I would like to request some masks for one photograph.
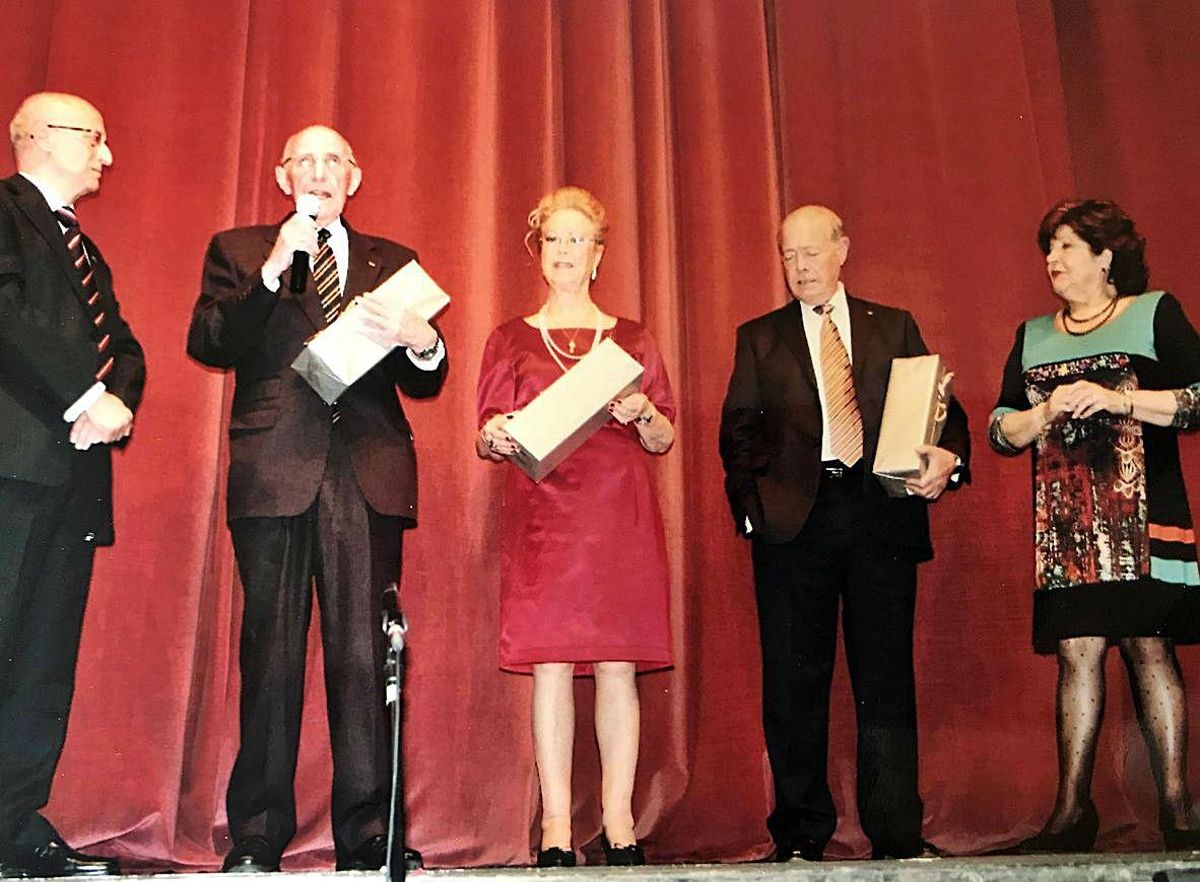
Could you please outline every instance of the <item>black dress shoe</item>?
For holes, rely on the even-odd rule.
[[[945,856],[944,852],[932,843],[920,839],[916,844],[911,843],[901,846],[872,846],[871,860],[902,860],[920,858],[939,858]]]
[[[222,872],[231,873],[246,873],[279,872],[281,852],[264,837],[255,835],[238,838],[222,864]]]
[[[605,856],[606,866],[643,866],[646,862],[644,852],[639,844],[631,844],[623,846],[612,846],[605,833],[601,833],[601,843]]]
[[[4,853],[0,860],[0,876],[8,878],[86,876],[118,875],[120,871],[118,862],[114,859],[81,853],[73,849],[60,839],[54,839],[47,843],[33,848],[23,848]]]
[[[814,862],[822,861],[826,842],[816,840],[810,837],[802,837],[795,840],[782,840],[776,843],[774,851],[765,859],[769,862],[786,862],[797,859]]]
[[[348,856],[338,859],[336,867],[337,871],[356,870],[377,870],[386,864],[388,842],[386,834],[376,834],[362,843]],[[423,857],[417,850],[405,847],[403,851],[406,871],[413,871],[423,869]]]
[[[1093,852],[1099,826],[1098,815],[1093,803],[1089,801],[1084,807],[1078,819],[1072,824],[1055,833],[1045,829],[1018,844],[1013,851],[1019,854],[1062,853],[1086,853]]]
[[[1163,827],[1161,831],[1164,842],[1164,850],[1170,852],[1190,852],[1200,851],[1200,829],[1182,829]]]
[[[535,866],[539,868],[559,867],[570,868],[576,866],[576,858],[573,850],[564,849],[557,846],[539,850]]]

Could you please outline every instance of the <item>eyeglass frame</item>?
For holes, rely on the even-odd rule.
[[[107,138],[106,133],[91,128],[49,123],[42,124],[48,129],[54,129],[87,134],[92,136],[92,143],[91,145],[93,149],[107,143]],[[30,137],[36,137],[31,132]]]
[[[358,168],[357,163],[353,157],[329,153],[319,157],[309,154],[285,157],[280,163],[280,167],[284,167],[291,162],[296,162],[302,170],[309,171],[314,168],[319,158],[327,167],[331,166],[336,169],[340,167],[342,163],[346,163],[353,168]],[[309,164],[306,166],[306,159]]]
[[[604,244],[597,236],[581,236],[577,234],[572,234],[562,237],[552,234],[539,236],[539,240],[543,248],[550,244],[552,246],[557,244],[561,241],[565,244],[578,248],[590,243]]]

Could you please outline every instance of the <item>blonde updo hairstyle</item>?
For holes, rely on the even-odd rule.
[[[550,216],[557,211],[565,209],[573,209],[585,215],[595,226],[595,240],[597,245],[604,245],[608,228],[607,215],[604,207],[592,193],[584,188],[573,186],[562,186],[543,196],[528,216],[528,230],[524,239],[525,245],[531,256],[535,256],[535,245],[538,253],[541,249],[541,230],[543,225]]]

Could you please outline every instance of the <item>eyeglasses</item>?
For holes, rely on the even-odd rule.
[[[552,247],[560,243],[566,244],[572,247],[580,247],[588,243],[597,242],[596,237],[591,237],[574,234],[563,235],[553,234],[548,234],[541,237],[540,241],[543,247],[549,246]]]
[[[343,166],[356,167],[356,163],[352,157],[345,157],[335,154],[329,154],[319,157],[309,154],[296,157],[287,157],[280,164],[284,166],[291,162],[295,162],[303,172],[311,172],[319,161],[323,162],[326,169],[335,172],[340,170]]]
[[[105,134],[101,131],[89,128],[47,123],[45,128],[69,131],[89,135],[90,145],[94,148],[107,141]]]

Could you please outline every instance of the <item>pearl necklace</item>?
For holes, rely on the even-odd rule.
[[[555,343],[550,335],[547,324],[545,304],[538,312],[538,325],[542,341],[553,359],[564,373],[568,370],[559,356],[576,362],[584,356],[573,354],[574,345],[571,352],[564,351]],[[592,350],[600,343],[603,332],[603,323],[602,314],[596,306],[592,304],[596,319]]]

